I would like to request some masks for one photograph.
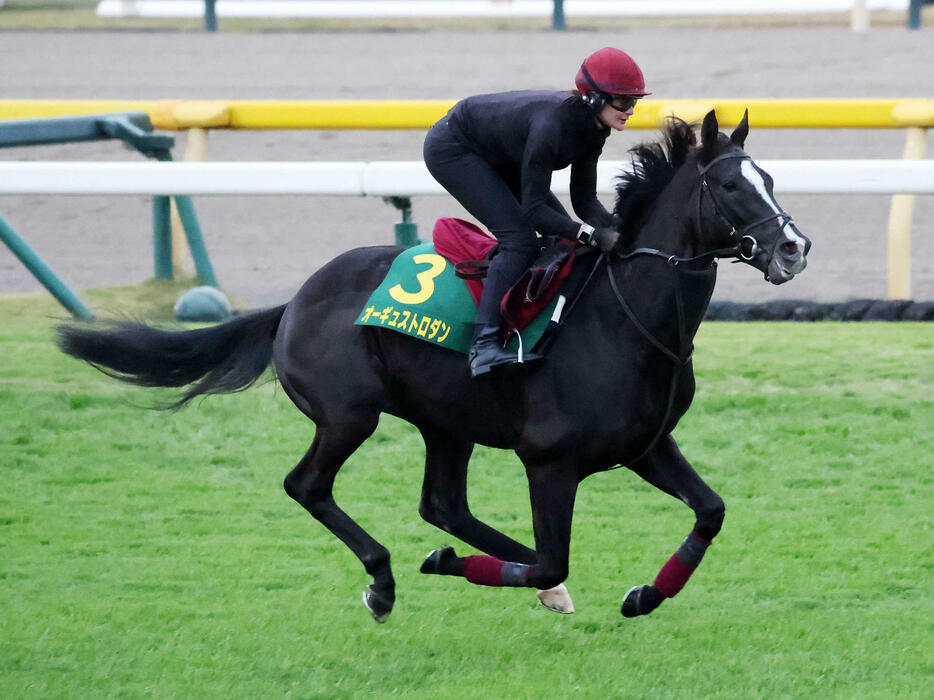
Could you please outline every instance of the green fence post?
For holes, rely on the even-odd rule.
[[[153,230],[154,252],[154,275],[156,279],[173,279],[172,248],[170,214],[170,198],[166,196],[153,196]]]
[[[218,285],[209,256],[204,243],[202,234],[190,196],[175,195],[174,197],[181,222],[184,229],[194,264],[198,275],[204,284],[215,287]],[[161,149],[154,152],[155,157],[160,161],[172,161],[171,151]]]
[[[921,11],[923,0],[910,0],[908,16],[908,28],[913,29],[919,29],[921,26]]]
[[[217,20],[216,15],[215,0],[205,0],[204,26],[206,31],[213,32],[217,32]]]
[[[4,219],[0,216],[0,238],[14,254],[43,286],[76,318],[82,320],[94,320],[94,314],[55,274],[43,261],[7,223]]]
[[[553,30],[560,31],[566,30],[565,15],[564,16],[563,0],[554,0],[553,15]]]
[[[176,205],[186,236],[194,264],[199,277],[206,285],[218,287],[218,285],[209,256],[204,243],[202,234],[190,196],[174,196]]]
[[[383,197],[384,201],[390,204],[400,211],[402,217],[402,221],[394,226],[396,246],[411,247],[417,245],[421,242],[418,238],[417,229],[417,225],[411,221],[411,199],[407,197],[393,196]]]

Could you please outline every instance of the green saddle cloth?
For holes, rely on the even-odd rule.
[[[354,324],[385,328],[464,353],[468,352],[472,343],[476,309],[476,305],[463,279],[456,276],[454,265],[435,252],[433,244],[425,243],[405,250],[396,257],[383,281],[371,295]],[[532,350],[544,333],[561,297],[557,296],[520,334],[524,352]],[[514,333],[506,346],[518,350],[519,339]]]

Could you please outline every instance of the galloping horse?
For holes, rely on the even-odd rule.
[[[729,137],[721,133],[713,110],[704,120],[698,145],[694,127],[672,118],[661,142],[633,148],[634,171],[619,178],[616,212],[622,237],[613,254],[580,255],[568,283],[582,290],[543,361],[521,370],[506,369],[488,379],[471,379],[464,356],[386,329],[354,325],[356,317],[400,250],[395,247],[360,248],[343,254],[316,272],[288,304],[242,316],[214,327],[172,333],[125,322],[100,331],[70,325],[60,328],[59,347],[120,379],[147,386],[186,387],[177,405],[201,394],[236,391],[252,384],[271,362],[287,395],[318,427],[310,449],[284,480],[285,490],[355,553],[374,581],[364,593],[365,604],[378,622],[389,616],[396,597],[389,552],[334,503],[331,489],[340,466],[373,432],[383,411],[415,424],[425,441],[427,456],[419,513],[425,520],[486,554],[460,558],[448,547],[428,554],[422,572],[463,576],[475,584],[550,589],[567,578],[572,515],[577,485],[590,474],[624,465],[661,490],[685,502],[697,515],[694,529],[651,584],[633,587],[624,597],[621,611],[627,616],[647,614],[682,588],[721,527],[725,504],[684,459],[670,433],[693,400],[692,341],[708,305],[716,280],[717,257],[737,258],[761,270],[769,282],[782,285],[804,269],[810,244],[774,200],[771,179],[743,150],[748,128],[747,114]],[[468,461],[475,443],[514,450],[527,470],[536,548],[529,548],[475,518],[469,510],[466,491]]]

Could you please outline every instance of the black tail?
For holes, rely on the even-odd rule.
[[[139,323],[125,322],[114,323],[101,330],[67,324],[58,328],[58,346],[65,353],[88,362],[103,372],[122,381],[150,387],[181,387],[191,385],[171,407],[178,407],[200,394],[236,392],[248,388],[260,377],[271,361],[273,343],[279,323],[286,307],[282,305],[242,316],[222,324],[207,328],[176,332],[159,330]]]

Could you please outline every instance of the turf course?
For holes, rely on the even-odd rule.
[[[121,385],[56,352],[51,341],[55,307],[39,298],[0,302],[0,698],[176,697],[293,698],[826,697],[929,697],[934,643],[931,456],[934,450],[934,332],[929,324],[705,324],[697,340],[698,397],[677,433],[684,452],[728,504],[724,529],[686,590],[648,617],[624,621],[617,608],[629,586],[649,581],[686,535],[694,519],[688,509],[622,470],[594,476],[578,492],[569,584],[578,613],[561,617],[541,609],[532,591],[476,588],[459,579],[419,576],[422,556],[452,539],[417,518],[423,450],[415,430],[390,418],[340,473],[335,497],[393,552],[399,598],[387,625],[375,625],[359,600],[368,578],[350,552],[285,495],[280,482],[313,438],[313,429],[272,382],[234,396],[207,398],[175,414],[143,410],[164,394]],[[479,448],[472,463],[471,504],[477,515],[525,541],[532,542],[524,473],[513,455]]]

